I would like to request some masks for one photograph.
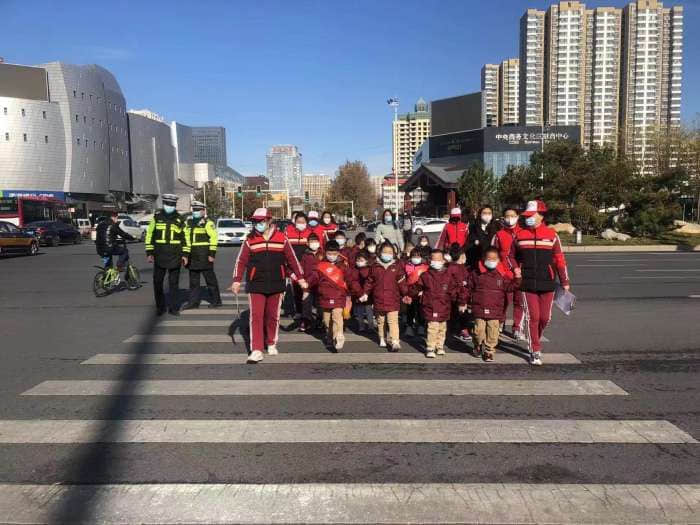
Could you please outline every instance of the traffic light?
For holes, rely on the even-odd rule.
[[[304,201],[307,205],[309,202],[309,193],[310,192],[306,191],[304,193]]]
[[[256,187],[256,196],[259,197],[261,196],[261,187],[262,186],[258,185]]]
[[[242,195],[242,186],[238,186],[237,189],[237,193],[240,198]]]

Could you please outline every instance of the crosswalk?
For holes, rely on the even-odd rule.
[[[398,461],[407,448],[438,444],[448,447],[439,453],[452,454],[452,447],[515,447],[509,454],[547,453],[568,446],[574,455],[595,447],[597,454],[619,462],[632,447],[690,447],[697,454],[697,436],[662,417],[639,419],[615,415],[594,417],[580,408],[583,402],[621,408],[638,396],[633,385],[618,385],[615,378],[597,376],[582,357],[562,352],[545,354],[545,367],[533,371],[518,351],[500,352],[492,365],[459,350],[440,358],[428,361],[411,338],[397,355],[376,347],[375,337],[347,332],[346,352],[330,353],[314,335],[280,331],[280,356],[267,356],[261,365],[246,365],[243,343],[233,345],[228,330],[239,308],[227,308],[190,310],[182,318],[159,320],[151,333],[124,334],[119,353],[92,353],[76,363],[72,378],[49,378],[18,393],[19,398],[41,405],[81,402],[159,406],[165,415],[139,418],[115,409],[105,418],[0,419],[0,444],[13,446],[60,447],[164,447],[172,454],[203,454],[223,450],[253,464],[265,460],[265,451],[274,456],[280,446],[307,459],[290,461],[297,468],[318,474],[288,483],[282,466],[265,474],[267,483],[247,482],[232,471],[229,478],[191,483],[185,470],[179,482],[160,481],[157,469],[147,480],[100,483],[71,479],[61,484],[0,483],[0,522],[27,523],[67,522],[168,524],[173,523],[519,523],[692,523],[700,517],[700,484],[620,483],[590,482],[584,477],[577,483],[522,479],[496,460],[488,479],[449,480],[427,457],[428,472],[415,481],[388,473],[377,483],[358,447],[381,447],[379,456]],[[322,460],[353,451],[344,483],[325,472]],[[426,402],[459,407],[465,417],[443,416],[439,410],[427,417],[414,415],[413,407]],[[527,417],[510,417],[504,407],[529,400],[533,408]],[[385,403],[398,407],[392,417],[369,416],[366,407]],[[184,402],[207,409],[195,417],[172,417]],[[318,415],[297,417],[294,407],[319,403]],[[237,406],[236,417],[212,417],[221,406]],[[348,417],[354,406],[363,416]],[[484,403],[492,403],[493,411],[483,410]],[[341,404],[347,411],[333,415]],[[245,410],[248,402],[260,410]]]

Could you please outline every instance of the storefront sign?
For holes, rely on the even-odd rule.
[[[34,197],[53,198],[59,200],[65,201],[65,193],[56,191],[30,190],[0,190],[0,197]]]

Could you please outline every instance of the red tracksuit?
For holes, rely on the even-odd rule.
[[[412,297],[416,297],[422,292],[420,300],[422,315],[427,322],[441,322],[450,320],[453,300],[463,305],[468,301],[465,287],[456,285],[453,275],[445,269],[439,271],[431,267],[428,271],[423,272],[417,282],[410,287],[410,293]]]
[[[255,230],[244,241],[234,268],[233,281],[241,283],[245,274],[250,306],[250,324],[251,350],[264,350],[265,346],[275,345],[278,337],[279,321],[279,314],[287,277],[287,266],[297,276],[303,276],[303,271],[291,245],[283,233],[274,227],[268,240]]]
[[[457,243],[460,247],[464,247],[467,243],[469,234],[468,231],[468,224],[461,221],[455,222],[457,223],[448,222],[444,227],[436,244],[436,249],[449,250],[453,243]]]
[[[293,249],[298,260],[300,261],[308,246],[308,238],[312,232],[308,227],[302,231],[296,228],[295,224],[289,224],[284,233]],[[302,315],[303,303],[302,299],[303,295],[303,290],[295,281],[292,287],[295,305],[295,311],[297,315]]]
[[[513,242],[518,232],[521,228],[518,224],[512,227],[505,225],[502,229],[497,232],[492,241],[492,245],[499,250],[499,255],[502,263],[512,272],[517,264],[512,249]],[[513,330],[522,330],[523,315],[522,294],[518,292],[508,293],[506,308],[506,312],[509,304],[513,304]]]
[[[408,295],[408,290],[405,273],[398,261],[395,260],[386,267],[380,262],[374,263],[371,267],[367,281],[364,286],[364,292],[368,295],[372,294],[375,313],[381,314],[400,310],[402,296]]]
[[[515,292],[520,280],[513,281],[513,275],[502,262],[491,272],[480,261],[477,269],[470,273],[467,285],[473,317],[480,319],[504,321],[508,294]]]
[[[330,224],[325,224],[321,221],[320,225],[323,230],[324,236],[324,243],[333,238],[333,236],[338,229],[338,225],[334,222],[328,223]]]
[[[517,232],[513,243],[512,252],[516,261],[520,265],[522,272],[522,283],[520,289],[524,293],[530,318],[529,327],[532,350],[537,352],[541,350],[541,337],[551,317],[551,313],[557,274],[561,285],[568,285],[569,281],[566,263],[558,235],[553,229],[542,223],[537,228],[522,228]]]

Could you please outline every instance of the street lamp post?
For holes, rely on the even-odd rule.
[[[389,106],[393,107],[394,111],[394,117],[392,129],[392,151],[393,163],[392,161],[394,176],[395,190],[396,214],[398,218],[399,210],[399,183],[398,170],[396,164],[396,159],[393,150],[395,140],[394,133],[396,133],[396,129],[398,118],[398,113],[399,101],[398,97],[393,97],[386,100]]]

